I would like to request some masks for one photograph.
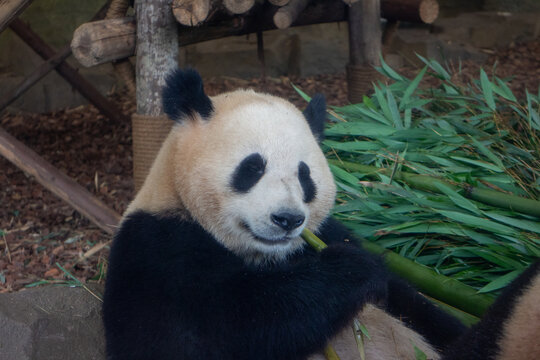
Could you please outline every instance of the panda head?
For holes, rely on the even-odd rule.
[[[285,258],[304,245],[300,235],[305,226],[315,232],[327,215],[334,203],[335,186],[325,158],[317,143],[323,132],[325,116],[325,103],[323,95],[315,96],[303,113],[287,101],[280,98],[247,90],[241,90],[222,94],[211,99],[204,93],[202,80],[195,70],[177,70],[167,78],[163,94],[163,103],[166,114],[176,123],[161,150],[142,189],[128,211],[139,209],[157,212],[176,212],[195,220],[228,249],[247,260],[254,262],[275,261]]]

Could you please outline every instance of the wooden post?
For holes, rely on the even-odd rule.
[[[351,5],[349,11],[349,63],[347,67],[347,76],[349,96],[349,101],[353,102],[359,102],[370,87],[372,81],[376,80],[376,73],[373,67],[380,65],[381,45],[380,0],[364,0]]]
[[[165,76],[173,69],[178,68],[177,61],[179,50],[177,35],[177,24],[171,9],[171,0],[136,0],[135,4],[137,16],[137,63],[136,67],[137,89],[137,113],[143,115],[160,116],[163,112],[161,101],[161,90],[164,85]]]
[[[177,26],[171,7],[172,0],[136,0],[135,5],[137,17],[137,47],[136,84],[137,114],[132,117],[134,182],[136,190],[140,188],[168,130],[172,123],[163,114],[161,94],[166,75],[172,70],[178,68],[177,61],[179,52]]]
[[[99,200],[84,188],[69,177],[58,170],[32,150],[0,128],[0,155],[5,157],[16,166],[36,178],[36,180],[46,188],[65,201],[99,227],[108,233],[113,234],[117,225],[120,220],[120,215]]]
[[[27,6],[31,4],[33,0],[0,0],[0,33],[6,29],[12,21],[18,17],[24,10]]]

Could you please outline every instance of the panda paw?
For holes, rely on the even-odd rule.
[[[351,245],[335,244],[325,249],[321,252],[321,260],[327,270],[336,276],[336,285],[344,287],[360,293],[363,300],[373,302],[378,302],[386,298],[389,275],[384,265],[378,257],[368,253],[361,249]]]

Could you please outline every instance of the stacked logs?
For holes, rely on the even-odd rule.
[[[223,10],[233,15],[244,14],[248,12],[265,1],[262,0],[173,0],[172,5],[173,12],[178,22],[183,25],[188,26],[197,26],[209,20],[213,15]],[[383,13],[387,13],[389,19],[406,21],[432,23],[438,17],[438,5],[437,0],[382,0],[381,5]],[[301,12],[305,10],[307,6],[316,1],[308,0],[268,0],[268,2],[276,7],[273,19],[274,25],[279,29],[284,29],[290,27],[297,18]],[[350,6],[360,0],[343,0],[343,2]]]
[[[184,45],[235,35],[241,35],[274,29],[285,29],[289,27],[347,20],[348,7],[360,0],[179,0],[172,0],[172,11],[177,21],[184,26],[179,26],[179,44]],[[72,43],[73,55],[85,66],[91,66],[135,55],[136,24],[134,18],[119,18],[83,24],[75,31]],[[422,23],[432,23],[438,16],[438,0],[381,0],[381,17],[394,21],[404,21]]]

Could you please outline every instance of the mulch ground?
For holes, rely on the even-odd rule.
[[[94,247],[110,240],[110,236],[103,232],[27,175],[0,156],[0,293],[14,291],[44,283],[64,282],[67,276],[56,264],[60,265],[83,282],[89,280],[100,281],[105,270],[108,248],[81,260],[81,256]],[[0,119],[0,126],[80,184],[117,212],[122,213],[134,195],[132,176],[131,135],[131,123],[112,123],[92,106],[88,105],[46,114],[21,113],[4,115]],[[347,103],[345,74],[335,74],[296,79],[251,79],[213,78],[205,79],[205,89],[210,96],[225,91],[247,87],[281,96],[302,107],[306,104],[289,85],[291,80],[309,94],[321,92],[327,96],[329,104],[342,105]],[[496,62],[496,74],[501,77],[512,77],[511,88],[518,94],[523,94],[526,89],[537,94],[540,81],[540,41],[513,45],[492,55],[484,67],[490,70]],[[109,96],[127,116],[134,112],[135,106],[133,99],[121,94],[113,94]],[[469,62],[462,65],[464,79],[478,76],[479,64]],[[413,75],[416,69],[402,69],[406,74]]]

